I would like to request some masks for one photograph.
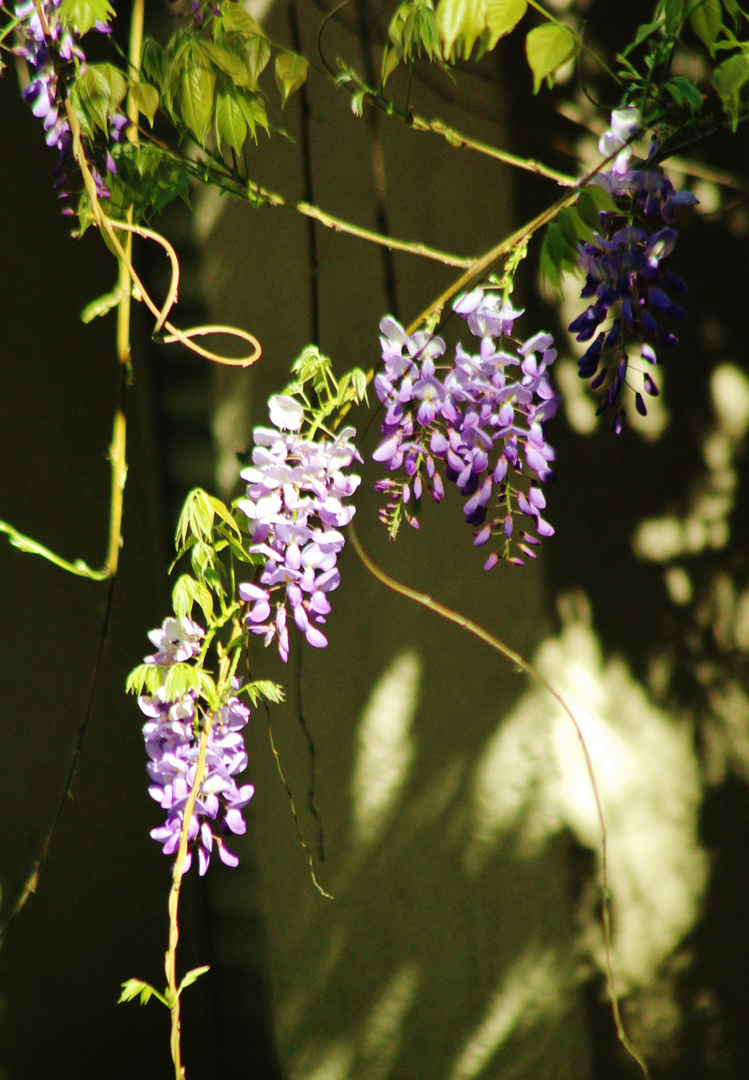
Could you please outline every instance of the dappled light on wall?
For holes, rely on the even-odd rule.
[[[594,631],[582,617],[570,621],[559,637],[549,639],[539,648],[534,665],[569,704],[582,730],[598,782],[608,836],[608,868],[614,924],[614,961],[620,988],[643,985],[696,922],[707,873],[706,858],[697,841],[697,813],[701,793],[689,729],[653,703],[622,660],[604,661]],[[547,692],[533,688],[526,693],[488,742],[475,770],[472,791],[472,832],[465,851],[465,867],[472,875],[480,874],[501,842],[511,834],[520,856],[531,857],[558,831],[569,828],[580,844],[600,854],[601,836],[592,790],[581,747],[569,719],[550,702]],[[602,965],[600,931],[592,912],[587,945]]]
[[[449,1076],[449,1080],[473,1080],[481,1075],[508,1038],[519,1034],[531,1040],[528,1044],[528,1057],[543,1056],[548,1050],[550,1020],[566,1011],[567,997],[562,988],[562,964],[552,949],[542,952],[531,949],[527,954],[522,955],[502,977],[496,992],[492,995],[484,1015],[475,1031],[469,1035]],[[531,1062],[525,1059],[524,1066],[530,1066]]]
[[[413,651],[405,651],[395,658],[374,686],[359,725],[357,737],[356,758],[351,783],[353,801],[352,818],[355,840],[360,845],[370,845],[378,839],[401,794],[415,753],[411,727],[418,704],[422,667],[419,657]]]

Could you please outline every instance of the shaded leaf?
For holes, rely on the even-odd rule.
[[[716,67],[713,73],[711,81],[721,99],[723,107],[731,122],[732,130],[736,130],[741,110],[741,91],[749,79],[749,60],[743,52],[731,57]]]
[[[718,37],[722,24],[722,10],[720,0],[703,0],[699,7],[689,15],[689,23],[694,32],[713,55],[713,47]]]

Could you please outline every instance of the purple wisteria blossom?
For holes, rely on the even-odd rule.
[[[542,332],[519,344],[511,339],[514,321],[522,314],[497,294],[479,288],[458,298],[454,306],[479,342],[476,356],[458,344],[453,364],[437,366],[446,349],[442,339],[423,331],[410,335],[389,315],[380,322],[383,369],[375,378],[375,390],[386,409],[381,442],[372,457],[400,476],[379,481],[374,487],[388,495],[389,502],[379,515],[393,536],[402,516],[416,528],[419,524],[409,509],[412,499],[418,500],[425,490],[438,502],[444,497],[443,476],[456,485],[466,500],[463,509],[467,523],[474,527],[474,545],[494,544],[484,568],[490,569],[503,557],[520,566],[526,557],[536,558],[531,548],[555,531],[540,515],[547,502],[539,484],[555,479],[550,464],[557,456],[545,439],[542,423],[556,414],[559,400],[550,385],[547,370],[557,356],[551,336]],[[529,478],[521,489],[520,478]]]
[[[68,187],[73,166],[71,133],[63,102],[67,91],[59,76],[69,69],[75,60],[79,73],[86,70],[86,57],[79,43],[79,35],[69,26],[63,28],[58,11],[63,0],[44,0],[42,6],[47,25],[47,34],[32,0],[26,0],[15,7],[15,14],[21,20],[15,31],[22,41],[12,50],[25,60],[30,70],[30,80],[21,95],[31,105],[34,115],[43,121],[47,145],[59,149],[59,161],[52,174],[61,199],[70,198]],[[113,173],[117,171],[112,154],[107,150],[100,152],[87,142],[85,146],[99,198],[107,198],[110,194],[96,161],[101,158],[102,168]],[[108,142],[119,142],[128,122],[124,114],[117,112],[109,118]],[[111,34],[111,26],[98,20],[94,26],[99,33]],[[74,217],[75,211],[67,206],[62,213]]]
[[[147,664],[155,665],[162,674],[162,682],[156,693],[139,697],[139,706],[147,718],[143,731],[149,762],[147,769],[152,782],[148,793],[167,813],[165,825],[152,829],[150,835],[161,844],[164,854],[173,855],[179,846],[185,810],[195,779],[200,751],[201,732],[209,721],[209,715],[197,708],[195,691],[190,691],[173,700],[168,699],[165,685],[167,676],[174,664],[186,662],[199,654],[204,630],[190,619],[169,617],[161,628],[148,635],[158,652],[144,659]],[[221,859],[228,866],[236,866],[239,858],[226,847],[224,836],[241,835],[247,830],[241,811],[255,793],[252,785],[238,786],[234,778],[246,768],[248,760],[241,731],[248,721],[250,710],[233,695],[214,714],[208,735],[205,762],[207,773],[200,787],[188,828],[189,846],[184,869],[186,873],[192,862],[191,849],[197,849],[199,874],[205,875],[215,845]]]
[[[280,657],[287,663],[289,650],[288,611],[310,645],[322,649],[328,642],[319,626],[324,624],[331,607],[327,595],[338,587],[341,578],[336,563],[345,539],[339,530],[350,522],[356,509],[344,503],[358,488],[361,477],[344,472],[355,461],[362,461],[351,441],[356,431],[348,426],[334,438],[312,441],[299,435],[304,415],[302,405],[290,396],[278,395],[270,399],[269,410],[273,427],[255,429],[252,465],[240,474],[248,482],[247,497],[237,503],[248,519],[251,542],[249,551],[266,559],[256,581],[240,584],[239,595],[251,605],[246,621],[250,632],[264,635],[266,646],[276,639]]]
[[[620,434],[626,414],[620,402],[633,347],[649,366],[658,363],[654,344],[670,347],[678,344],[678,337],[660,325],[660,318],[682,320],[686,313],[671,297],[687,292],[686,283],[662,267],[663,260],[672,252],[679,234],[672,228],[677,208],[698,202],[688,191],[677,191],[659,167],[632,167],[632,148],[627,142],[638,131],[641,120],[637,109],[631,108],[614,111],[610,128],[600,140],[599,149],[605,157],[619,151],[609,170],[598,174],[594,181],[609,191],[621,210],[600,212],[601,229],[579,247],[580,265],[587,278],[580,297],[594,302],[569,325],[579,342],[592,342],[579,362],[579,377],[592,379],[591,388],[605,391],[598,413],[614,408],[613,430]],[[646,394],[659,395],[658,387],[650,374],[643,374],[643,388]],[[635,408],[644,416],[647,411],[642,394],[635,392]]]

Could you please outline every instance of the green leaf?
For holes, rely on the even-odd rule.
[[[247,67],[246,60],[241,45],[241,41],[227,35],[220,39],[220,44],[202,43],[205,52],[216,66],[230,77],[234,85],[250,89],[253,88],[253,79]]]
[[[209,971],[210,967],[209,964],[192,969],[186,973],[181,981],[178,989],[177,996],[179,997],[184,989],[195,982],[201,975]]]
[[[161,88],[164,80],[164,53],[161,45],[151,38],[147,36],[143,43],[141,55],[141,74]]]
[[[115,10],[107,0],[62,0],[58,12],[60,20],[64,27],[73,27],[82,36],[92,29],[97,21],[109,24],[116,14]]]
[[[247,694],[253,706],[257,705],[259,701],[263,698],[274,704],[279,704],[284,700],[285,694],[282,686],[273,682],[266,680],[257,680],[242,687],[241,692]]]
[[[665,0],[665,4],[664,8],[665,14],[666,35],[673,36],[680,28],[683,16],[685,0]]]
[[[165,700],[174,701],[185,696],[190,691],[200,691],[200,674],[196,668],[186,663],[175,663],[169,668],[163,683]]]
[[[249,96],[245,94],[239,94],[236,99],[249,128],[251,136],[256,140],[256,126],[258,124],[268,132],[269,126],[264,104],[261,98],[256,95]]]
[[[271,48],[267,39],[260,33],[244,41],[244,54],[248,72],[251,80],[250,88],[257,90],[258,80],[269,61],[271,56]]]
[[[155,115],[159,105],[159,94],[157,89],[153,86],[144,82],[134,83],[131,89],[133,99],[139,111],[145,115],[149,121],[152,128]]]
[[[442,54],[446,59],[451,57],[456,42],[464,33],[464,28],[470,21],[481,0],[441,0],[437,12],[437,23],[442,46]],[[474,35],[474,41],[483,27],[483,14],[482,12],[481,26]]]
[[[207,498],[213,510],[229,527],[241,539],[242,535],[241,530],[231,512],[221,500],[208,494]]]
[[[172,594],[173,609],[178,617],[191,617],[193,604],[197,602],[201,609],[209,622],[213,613],[213,597],[204,584],[196,581],[188,575],[182,575],[175,584]]]
[[[533,74],[534,81],[533,94],[538,93],[543,80],[553,72],[573,55],[577,47],[577,38],[569,28],[560,24],[545,24],[530,31],[527,36],[525,46],[527,60]]]
[[[180,110],[183,121],[196,138],[199,144],[204,147],[211,121],[213,110],[216,77],[208,62],[197,47],[193,47],[182,64],[179,86],[180,96]]]
[[[580,193],[576,205],[578,213],[581,219],[590,229],[595,230],[600,227],[599,208],[594,198],[586,187]]]
[[[236,154],[240,154],[247,137],[247,123],[235,95],[229,92],[219,92],[216,101],[216,128],[219,141],[223,140],[230,145]]]
[[[264,36],[260,26],[239,4],[232,3],[224,5],[221,18],[214,21],[213,26],[214,40],[217,40],[225,34],[232,31],[236,31],[247,37],[257,35]]]
[[[381,71],[381,86],[384,87],[388,78],[397,67],[403,58],[403,49],[400,45],[387,48],[383,55],[383,59]]]
[[[281,97],[282,108],[284,107],[290,95],[300,88],[305,82],[309,65],[307,59],[294,53],[282,53],[277,57],[275,65],[275,81]]]
[[[722,10],[720,0],[702,0],[700,6],[689,15],[689,22],[694,32],[712,54],[714,53],[714,45],[720,32],[722,24]]]
[[[165,1005],[168,1005],[166,998],[150,984],[141,980],[135,979],[130,979],[121,984],[122,991],[117,1003],[132,1001],[135,997],[140,996],[140,1004],[145,1005],[153,995]]]
[[[665,87],[678,105],[689,108],[692,113],[700,111],[703,104],[703,96],[692,81],[683,76],[677,76],[666,82]]]
[[[90,64],[75,80],[74,87],[80,103],[88,118],[90,124],[108,133],[109,121],[124,100],[127,90],[127,84],[122,72],[110,63]]]
[[[210,500],[210,496],[202,489],[196,488],[189,494],[185,507],[189,529],[196,538],[211,540],[214,517],[214,510]]]
[[[731,122],[732,130],[736,130],[741,110],[741,91],[749,79],[749,60],[743,52],[731,57],[716,67],[712,76],[711,81],[721,99],[723,107]]]
[[[527,0],[487,0],[486,9],[486,23],[489,33],[487,50],[492,51],[500,38],[510,33],[525,15],[527,8]]]

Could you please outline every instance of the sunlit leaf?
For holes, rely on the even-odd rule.
[[[527,0],[487,0],[486,7],[486,24],[489,34],[486,48],[490,51],[494,48],[500,38],[511,32],[523,17],[527,9]]]
[[[293,53],[282,53],[277,57],[275,65],[275,78],[277,87],[281,96],[281,104],[283,108],[290,95],[300,88],[305,82],[309,64],[306,58]]]
[[[440,0],[437,12],[437,22],[442,48],[442,55],[446,58],[451,56],[457,39],[463,34],[466,24],[471,21],[472,11],[475,15],[476,8],[480,5],[485,7],[485,0]],[[474,37],[478,35],[483,27],[483,11],[482,13],[481,26]]]
[[[210,970],[210,965],[205,965],[203,966],[192,969],[185,974],[180,983],[178,990],[178,997],[185,988],[191,985],[203,974]]]
[[[139,996],[141,1005],[145,1005],[153,995],[166,1006],[168,1004],[165,996],[158,991],[150,984],[144,981],[136,979],[130,979],[121,984],[122,988],[121,994],[117,1003],[122,1003],[130,1001]]]
[[[63,26],[71,26],[75,28],[80,36],[84,35],[95,26],[96,22],[109,24],[116,14],[115,10],[107,0],[62,0],[58,12],[60,20]]]
[[[182,66],[179,86],[180,92],[180,110],[183,121],[196,138],[200,145],[204,146],[210,125],[213,111],[215,84],[216,78],[210,66],[197,50],[193,50],[191,58]]]
[[[235,95],[228,92],[219,92],[216,101],[216,126],[219,140],[223,140],[230,145],[236,154],[240,154],[244,145],[247,135],[247,123]]]
[[[577,46],[577,39],[569,28],[560,24],[546,24],[529,31],[525,44],[527,60],[533,74],[534,81],[533,94],[537,94],[544,79],[550,75],[573,55]]]

